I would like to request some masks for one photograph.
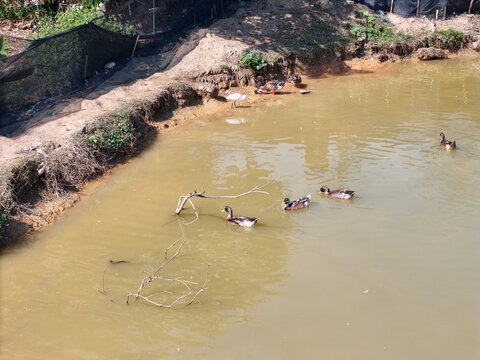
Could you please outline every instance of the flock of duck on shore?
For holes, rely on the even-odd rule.
[[[273,95],[277,92],[283,89],[287,83],[286,81],[272,80],[268,81],[267,82],[263,76],[259,76],[254,79],[254,82],[256,89],[254,92],[256,94],[269,94]],[[245,100],[247,97],[247,95],[238,93],[234,93],[227,96],[226,99],[232,101],[232,107],[237,107],[236,104],[237,101]],[[294,74],[287,79],[288,83],[298,88],[302,82],[302,77],[298,74]]]
[[[283,81],[273,80],[266,82],[262,76],[258,76],[254,81],[256,87],[255,94],[273,94],[277,91],[281,91],[287,82]],[[230,206],[226,206],[222,211],[227,213],[227,221],[233,224],[246,228],[250,228],[254,227],[259,218],[243,216],[233,216],[233,211]],[[344,188],[342,189],[331,190],[326,186],[322,186],[319,191],[319,194],[323,194],[329,197],[344,200],[350,199],[355,195],[355,191]],[[292,211],[305,208],[309,205],[311,198],[311,194],[293,201],[286,197],[281,205],[284,210]],[[456,141],[446,140],[444,133],[442,131],[439,135],[440,139],[440,146],[448,150],[456,150]],[[288,82],[297,87],[302,81],[301,75],[295,74],[288,78]],[[245,99],[246,95],[236,93],[228,96],[226,98],[233,101],[233,105],[236,107],[236,101]]]

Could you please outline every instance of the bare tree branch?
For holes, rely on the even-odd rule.
[[[237,195],[233,195],[219,196],[221,195],[213,196],[207,196],[203,194],[205,194],[205,190],[199,193],[195,190],[187,195],[181,195],[177,204],[176,212],[177,216],[183,210],[185,205],[188,200],[193,208],[197,217],[198,217],[198,213],[195,207],[189,198],[196,197],[212,199],[235,199],[252,193],[256,193],[269,194],[268,192],[260,190],[262,188],[270,184],[274,180],[272,180],[267,183],[262,185],[258,185],[246,192]]]
[[[208,276],[210,267],[210,263],[207,268],[206,277],[201,289],[198,291],[187,305],[191,305],[198,295],[202,292],[206,290],[205,286],[208,280]]]

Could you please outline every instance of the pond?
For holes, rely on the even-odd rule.
[[[21,245],[0,257],[1,359],[49,358],[54,359],[276,359],[480,359],[480,209],[477,198],[480,191],[480,60],[457,59],[440,62],[399,64],[371,73],[305,79],[311,94],[301,95],[287,87],[282,94],[263,97],[261,103],[198,118],[157,140],[147,151],[87,188],[85,197],[50,228],[33,234]],[[142,294],[165,305],[192,291],[172,309],[159,308],[140,299],[125,303],[127,293],[135,293],[143,279],[165,262],[165,251],[172,243],[166,257],[174,259],[157,274],[184,281],[155,280],[142,289]],[[200,215],[197,221],[190,205],[178,217],[173,214],[180,195],[205,190],[207,195],[237,195],[264,183],[267,194],[255,193],[235,199],[192,199]],[[260,218],[252,231],[231,225],[220,210],[230,204],[235,214]],[[336,200],[317,194],[323,184],[333,188],[347,187],[357,192],[353,200]],[[312,194],[309,208],[287,213],[280,206],[285,197],[296,198]],[[439,132],[457,143],[457,150],[449,152],[439,146]],[[206,281],[206,291],[200,292],[191,305],[186,305]],[[127,262],[109,265],[110,260]]]

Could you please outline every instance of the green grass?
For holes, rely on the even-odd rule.
[[[86,8],[72,7],[63,12],[49,14],[38,11],[37,14],[38,20],[37,33],[32,35],[31,38],[36,39],[47,37],[78,26],[86,24],[103,15],[102,11],[98,11],[94,8]],[[134,35],[136,32],[133,26],[120,24],[112,18],[102,18],[95,20],[95,24],[108,30],[126,35]]]

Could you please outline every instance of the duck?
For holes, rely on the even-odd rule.
[[[310,194],[305,197],[295,200],[291,201],[289,198],[285,198],[281,206],[282,206],[284,210],[296,210],[304,208],[308,206],[311,198],[311,194]]]
[[[322,186],[320,189],[319,194],[324,193],[324,194],[333,198],[344,199],[349,199],[353,197],[356,191],[345,189],[330,190],[327,186]]]
[[[300,75],[295,73],[290,77],[288,79],[289,83],[290,83],[297,87],[302,81],[302,79]]]
[[[258,76],[254,79],[255,87],[258,88],[266,84],[265,78],[262,76]]]
[[[280,91],[285,85],[285,81],[280,81],[274,80],[268,82],[264,85],[259,87],[255,90],[255,94],[275,94],[275,92]]]
[[[232,107],[237,107],[235,102],[240,100],[242,101],[246,99],[247,97],[247,95],[238,93],[233,93],[227,96],[226,97],[227,100],[231,100],[232,102]]]
[[[440,145],[448,150],[452,150],[456,149],[456,142],[454,141],[450,141],[445,139],[445,136],[443,132],[442,131],[439,135],[441,139]]]
[[[258,220],[258,218],[242,216],[233,216],[233,211],[231,207],[229,206],[225,206],[225,208],[220,211],[228,213],[227,214],[227,221],[235,225],[237,225],[246,228],[251,228],[255,226]]]

